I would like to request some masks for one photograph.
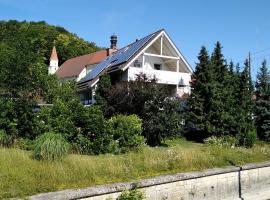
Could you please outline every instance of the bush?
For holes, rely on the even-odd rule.
[[[11,146],[13,142],[13,141],[12,137],[7,134],[4,130],[0,130],[0,146],[7,147]]]
[[[80,130],[82,137],[81,136],[76,138],[77,144],[82,145],[80,149],[85,151],[83,153],[99,154],[104,153],[108,153],[110,148],[110,144],[113,138],[112,139],[112,134],[110,128],[109,130],[108,124],[104,117],[102,112],[99,106],[93,106],[85,108],[84,113],[85,114],[81,115],[81,120],[80,124],[81,130]]]
[[[115,147],[118,147],[120,153],[126,152],[130,150],[135,150],[137,149],[144,144],[144,138],[145,137],[141,136],[142,130],[142,121],[138,116],[134,115],[128,115],[130,116],[123,115],[120,115],[113,117],[109,120],[109,124],[111,128],[112,133],[114,142],[111,145],[112,148],[113,146],[115,151],[117,148]]]
[[[25,150],[33,150],[34,141],[29,139],[21,138],[19,138],[15,140],[14,147]]]
[[[91,154],[93,153],[92,149],[93,143],[87,138],[81,134],[78,134],[78,135],[75,140],[75,141],[72,146],[72,150],[76,153],[83,154]]]
[[[34,147],[34,158],[40,160],[56,160],[61,158],[66,155],[67,155],[69,147],[69,145],[66,141],[62,135],[53,133],[54,132],[48,132],[40,136],[35,140]]]
[[[250,131],[246,133],[242,133],[238,135],[237,134],[238,142],[239,146],[242,146],[248,148],[254,147],[253,146],[255,143],[257,139],[257,136],[256,131],[252,130],[254,131]]]
[[[55,100],[53,106],[51,107],[42,107],[41,111],[36,115],[38,123],[38,131],[41,133],[49,132],[50,131],[60,133],[64,136],[64,138],[70,142],[77,134],[77,128],[75,125],[75,120],[74,120],[76,113],[77,115],[76,109],[81,105],[77,104],[73,106],[76,108],[70,108],[69,104],[71,104],[70,102],[66,102],[59,100]]]
[[[181,127],[181,117],[177,111],[178,106],[175,100],[167,97],[171,95],[171,90],[167,86],[158,84],[156,78],[149,77],[145,74],[138,74],[135,81],[127,82],[121,82],[116,84],[109,89],[108,90],[109,82],[110,81],[103,79],[102,88],[100,87],[97,92],[99,96],[98,103],[106,107],[106,115],[114,113],[128,115],[135,114],[143,120],[143,132],[142,134],[146,139],[147,144],[154,146],[160,145],[163,139],[180,135]]]
[[[214,136],[211,136],[204,140],[204,143],[216,146],[225,147],[229,147],[234,148],[237,144],[237,138],[230,136],[222,136],[218,137]]]
[[[179,103],[175,100],[167,98],[161,101],[163,102],[161,103],[160,104],[160,99],[152,99],[154,100],[148,102],[145,107],[145,115],[143,119],[143,127],[144,133],[143,133],[147,140],[147,142],[150,146],[154,146],[161,145],[162,141],[167,138],[170,138],[177,137],[181,136],[182,125],[181,124],[181,116],[179,112],[177,112],[177,108],[179,107]]]
[[[121,193],[121,195],[116,199],[119,200],[143,200],[144,198],[144,194],[140,191],[135,188],[135,189],[128,190]]]

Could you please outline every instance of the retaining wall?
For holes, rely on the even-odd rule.
[[[264,162],[266,163],[251,164],[243,166],[219,168],[207,170],[200,172],[181,173],[173,175],[160,176],[142,180],[135,182],[113,184],[86,188],[82,189],[72,189],[61,191],[41,194],[30,197],[33,200],[62,199],[60,200],[74,199],[97,200],[116,199],[120,194],[124,190],[133,188],[135,186],[144,192],[147,200],[226,200],[243,199],[262,200],[270,199],[270,162]]]

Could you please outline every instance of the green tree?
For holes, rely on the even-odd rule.
[[[113,107],[109,105],[108,100],[109,95],[112,88],[111,79],[109,75],[107,74],[105,74],[101,76],[97,86],[96,92],[95,96],[96,104],[99,105],[103,112],[106,118],[112,115],[114,111],[114,109]]]
[[[49,103],[54,104],[49,107],[43,107],[39,113],[37,113],[37,117],[39,121],[39,128],[40,128],[39,132],[42,133],[46,132],[51,131],[63,134],[66,139],[70,142],[72,142],[79,132],[78,127],[81,127],[83,123],[82,120],[83,120],[84,108],[80,102],[79,97],[75,90],[76,86],[76,82],[64,82],[62,83],[58,81],[57,82],[51,81],[56,84],[48,90],[47,98]]]
[[[269,142],[270,140],[270,75],[267,66],[266,60],[264,60],[260,69],[260,70],[257,75],[256,88],[256,93],[255,114],[255,120],[257,131],[258,137],[263,140]]]
[[[253,126],[252,114],[253,108],[253,103],[252,99],[253,91],[250,90],[250,80],[249,67],[248,60],[246,60],[244,64],[244,68],[242,72],[240,74],[238,85],[238,89],[236,99],[236,115],[238,124],[238,128],[237,132],[240,134],[241,133],[247,133],[252,130]]]
[[[212,96],[211,95],[213,75],[212,69],[211,67],[208,53],[205,47],[203,46],[200,51],[198,58],[199,62],[196,65],[192,83],[191,84],[192,89],[190,98],[188,100],[187,105],[188,109],[185,116],[186,122],[186,137],[191,139],[198,140],[202,140],[208,136],[208,131],[210,123],[209,124],[208,117],[209,112],[211,109],[211,101]]]
[[[173,136],[180,135],[180,131],[181,127],[180,125],[181,119],[179,114],[177,111],[177,107],[175,104],[175,100],[168,98],[170,89],[165,86],[156,83],[156,79],[149,78],[144,74],[140,74],[135,81],[129,82],[123,82],[119,83],[112,87],[108,99],[109,105],[113,107],[116,114],[123,114],[128,115],[135,114],[139,116],[143,121],[143,134],[146,139],[148,144],[152,146],[160,145],[163,139],[167,137]]]
[[[74,34],[69,32],[62,27],[49,25],[45,21],[37,22],[28,22],[24,21],[20,22],[15,20],[11,20],[7,21],[0,21],[0,43],[2,42],[6,43],[9,47],[16,48],[20,48],[23,54],[30,52],[35,54],[35,57],[39,57],[45,62],[46,66],[49,64],[49,60],[53,44],[55,43],[57,49],[59,61],[60,65],[61,64],[68,59],[73,57],[90,53],[94,52],[100,49],[93,43],[85,41]]]
[[[210,59],[206,50],[203,46],[198,57],[199,61],[196,66],[194,77],[192,84],[192,90],[191,97],[188,101],[188,109],[186,113],[186,136],[191,139],[202,141],[205,137],[212,136],[236,135],[241,133],[245,134],[252,130],[252,96],[250,76],[249,72],[250,67],[248,62],[245,63],[245,69],[241,73],[239,69],[239,65],[234,66],[233,61],[228,66],[222,52],[222,48],[221,43],[217,42]]]
[[[230,83],[231,77],[227,65],[226,61],[222,53],[222,48],[221,43],[217,42],[211,56],[211,63],[213,70],[213,80],[211,84],[212,86],[212,97],[210,100],[212,106],[209,115],[209,121],[211,122],[212,126],[210,130],[211,135],[217,135],[217,136],[230,134],[230,122],[232,122],[232,117],[230,114],[229,109],[231,105],[232,100]]]

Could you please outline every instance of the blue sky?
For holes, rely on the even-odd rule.
[[[200,48],[203,44],[211,52],[216,41],[220,41],[223,46],[223,53],[227,59],[242,63],[247,56],[249,51],[252,53],[253,75],[257,72],[258,67],[264,58],[270,60],[270,1],[266,0],[226,0],[221,1],[215,0],[167,0],[165,1],[153,0],[66,0],[0,0],[0,20],[16,19],[18,20],[37,21],[44,20],[50,24],[62,26],[68,30],[89,41],[93,41],[99,46],[105,47],[109,46],[109,38],[112,33],[116,33],[118,37],[118,46],[120,47],[133,42],[136,38],[140,38],[161,28],[165,28],[168,33],[192,66],[194,68]]]

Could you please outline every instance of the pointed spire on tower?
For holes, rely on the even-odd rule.
[[[54,45],[52,50],[50,60],[50,64],[48,70],[48,74],[54,74],[58,69],[59,68],[58,63],[59,59],[58,61],[58,57],[55,45],[55,41],[54,40]]]
[[[58,62],[58,57],[55,45],[54,45],[52,50],[50,60],[57,60]]]

